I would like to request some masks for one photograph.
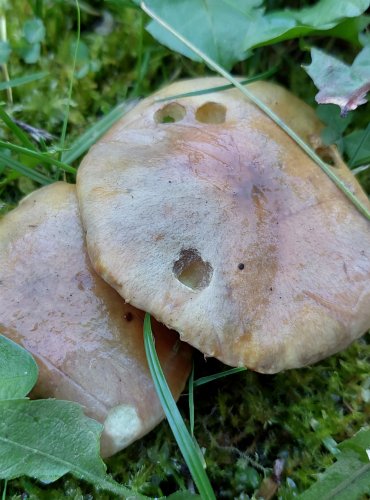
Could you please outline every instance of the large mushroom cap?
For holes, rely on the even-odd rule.
[[[22,201],[19,207],[8,214],[0,222],[0,331],[22,345],[34,355],[40,369],[39,379],[33,394],[38,397],[51,397],[76,401],[83,405],[86,414],[105,424],[101,445],[103,456],[109,456],[150,431],[164,416],[154,388],[146,360],[143,342],[143,313],[128,304],[93,271],[87,256],[78,210],[74,186],[64,183],[56,183],[33,193]],[[157,351],[164,371],[175,398],[179,397],[190,369],[190,348],[181,342],[162,325],[154,324]]]
[[[370,328],[370,224],[310,158],[276,125],[236,89],[162,101],[158,99],[226,83],[223,79],[213,78],[176,83],[145,100],[128,114],[92,148],[80,166],[77,187],[90,256],[95,269],[129,302],[150,312],[160,321],[180,332],[180,337],[207,354],[231,365],[243,365],[261,372],[269,373],[310,364],[342,349]],[[287,91],[273,84],[263,82],[250,85],[250,89],[271,107],[307,141],[318,145],[318,131],[322,127],[311,109]],[[337,157],[335,170],[364,203],[370,206],[366,196],[346,166]]]

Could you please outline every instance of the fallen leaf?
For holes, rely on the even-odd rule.
[[[318,103],[323,104],[333,103],[339,106],[341,110],[341,115],[344,116],[350,111],[367,102],[366,95],[370,89],[370,46],[365,46],[357,56],[351,66],[344,63],[338,59],[316,48],[311,49],[312,63],[303,67],[313,80],[319,91],[315,98]]]

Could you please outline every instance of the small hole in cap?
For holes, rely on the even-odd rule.
[[[226,114],[226,107],[221,104],[214,102],[207,102],[198,108],[195,115],[197,121],[204,123],[216,124],[220,124],[225,122]]]
[[[180,121],[185,117],[186,113],[185,107],[181,105],[176,102],[171,102],[155,112],[154,117],[156,123],[172,123]]]
[[[174,262],[173,271],[177,279],[184,285],[194,290],[200,290],[206,288],[210,283],[213,273],[213,269],[209,262],[205,262],[197,250],[192,248],[181,250],[179,259]]]

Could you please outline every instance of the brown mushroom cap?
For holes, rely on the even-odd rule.
[[[103,456],[109,456],[150,431],[164,417],[147,364],[143,342],[143,313],[123,301],[121,297],[94,272],[88,259],[80,223],[74,186],[60,182],[36,191],[22,201],[18,208],[7,214],[0,222],[0,331],[22,345],[33,354],[39,366],[40,375],[32,396],[51,397],[75,401],[83,405],[86,414],[104,424],[101,446]],[[162,325],[155,323],[153,327],[158,355],[174,397],[178,398],[185,384],[190,368],[190,348],[181,342]]]
[[[370,327],[370,224],[311,159],[274,123],[236,89],[159,102],[159,98],[224,84],[223,79],[211,78],[176,83],[148,98],[131,111],[92,148],[80,166],[77,187],[83,222],[87,232],[88,250],[94,267],[128,302],[149,312],[166,325],[179,331],[181,338],[210,356],[215,356],[229,365],[246,366],[266,374],[313,363],[344,348]],[[320,147],[318,133],[322,126],[311,109],[287,91],[274,84],[262,82],[248,86],[307,141]],[[369,208],[368,199],[353,176],[338,157],[334,169]]]

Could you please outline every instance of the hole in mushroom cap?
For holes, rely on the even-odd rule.
[[[207,102],[198,108],[195,115],[197,121],[204,123],[217,124],[224,123],[226,116],[226,107],[218,103],[214,102]]]
[[[186,112],[185,107],[175,102],[173,102],[166,105],[162,108],[156,111],[154,115],[154,120],[155,118],[156,123],[172,123],[180,121],[185,117]]]
[[[317,147],[315,147],[315,151],[322,160],[329,165],[334,167],[339,168],[343,165],[343,162],[339,153],[336,147],[332,145],[326,146],[321,145]]]
[[[199,290],[207,287],[211,280],[213,273],[213,269],[209,262],[204,261],[199,253],[196,249],[189,248],[181,250],[179,259],[174,262],[173,271],[177,279],[186,286],[194,290]]]

